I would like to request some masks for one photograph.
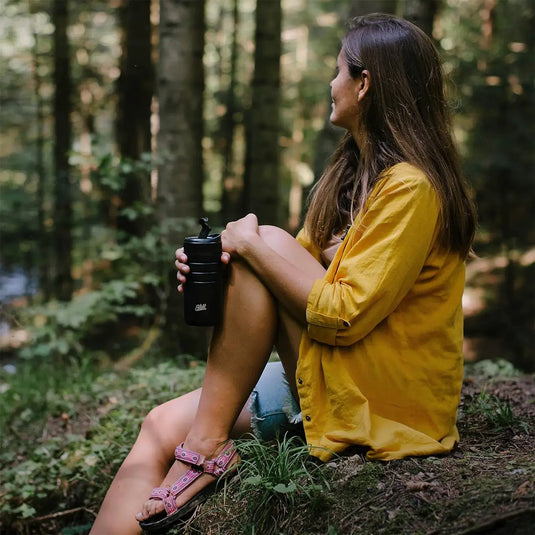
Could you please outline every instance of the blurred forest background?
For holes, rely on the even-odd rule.
[[[466,174],[474,189],[480,217],[475,256],[469,263],[465,305],[466,359],[505,358],[524,371],[535,371],[534,341],[535,191],[535,1],[529,0],[101,0],[0,0],[0,361],[5,365],[52,363],[60,369],[73,364],[129,366],[148,355],[158,359],[186,355],[204,357],[207,337],[205,330],[184,327],[173,265],[174,252],[186,235],[197,234],[199,216],[207,214],[214,229],[253,210],[262,223],[276,223],[295,233],[299,227],[308,189],[319,176],[342,131],[329,125],[330,91],[336,57],[348,17],[372,11],[392,12],[414,21],[435,39],[450,81],[449,93]]]

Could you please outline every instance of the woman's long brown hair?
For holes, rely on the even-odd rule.
[[[419,168],[425,173],[438,195],[441,209],[440,243],[447,250],[459,253],[465,259],[470,251],[475,232],[476,222],[475,208],[468,186],[464,180],[457,150],[453,141],[449,111],[445,96],[441,65],[434,45],[424,32],[409,22],[390,15],[374,14],[353,19],[341,45],[352,77],[357,78],[365,68],[370,74],[370,87],[362,103],[359,127],[363,140],[358,147],[350,132],[343,137],[323,175],[311,192],[305,227],[312,240],[321,250],[334,233],[340,232],[364,205],[381,172],[397,163],[407,162]]]

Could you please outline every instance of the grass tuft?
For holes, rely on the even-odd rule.
[[[239,468],[238,476],[240,484],[236,499],[246,502],[244,526],[245,533],[261,533],[267,535],[282,533],[285,526],[291,522],[294,515],[299,510],[298,503],[305,498],[309,504],[323,491],[329,486],[321,465],[314,462],[309,453],[309,448],[300,437],[285,435],[280,440],[270,443],[262,443],[256,438],[241,440],[237,445],[242,461]]]
[[[508,400],[502,400],[497,396],[489,393],[484,388],[475,398],[471,404],[468,411],[472,415],[481,415],[489,426],[496,432],[520,430],[527,434],[530,427],[528,423],[516,417],[511,404]]]

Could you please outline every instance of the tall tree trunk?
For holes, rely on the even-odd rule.
[[[236,107],[236,101],[235,97],[238,50],[238,35],[239,19],[238,0],[234,0],[233,5],[233,26],[230,65],[230,80],[226,98],[226,111],[222,121],[222,134],[224,137],[224,146],[222,179],[223,183],[221,205],[222,218],[224,222],[235,219],[239,216],[240,208],[242,202],[241,198],[243,191],[243,181],[237,177],[234,168],[234,136],[236,123],[235,119]]]
[[[55,206],[54,234],[55,274],[54,288],[56,297],[60,300],[71,300],[73,288],[73,281],[71,273],[72,261],[72,197],[68,153],[71,148],[71,124],[70,120],[71,104],[71,87],[69,51],[67,31],[68,23],[68,0],[54,0],[52,16],[54,27],[54,61],[55,65],[54,76],[55,91],[54,102],[55,135],[54,142],[54,158],[55,180],[54,194]]]
[[[158,151],[162,160],[158,176],[158,214],[162,226],[166,227],[171,259],[175,249],[182,244],[184,236],[198,230],[197,220],[202,214],[202,187],[203,177],[202,154],[203,119],[202,108],[204,84],[203,57],[205,24],[204,13],[204,0],[160,0],[160,21],[158,85],[160,129],[158,135]],[[182,302],[176,290],[176,271],[172,268],[169,272],[169,292],[164,322],[165,326],[163,344],[166,349],[175,353],[201,354],[206,350],[206,337],[197,329],[184,327]]]
[[[434,21],[438,8],[438,0],[405,0],[403,4],[403,11],[402,16],[419,27],[428,35],[432,37]]]
[[[255,212],[261,224],[277,224],[279,220],[279,113],[280,89],[281,20],[282,16],[280,0],[257,0],[255,40],[255,65],[252,86],[252,103],[247,126],[247,150],[244,191],[246,211]]]
[[[137,161],[142,153],[151,151],[151,131],[150,127],[151,103],[154,90],[154,76],[151,49],[151,25],[150,14],[151,4],[150,0],[122,0],[119,11],[122,33],[121,73],[118,82],[118,102],[117,138],[121,156]],[[121,208],[134,206],[138,203],[146,204],[150,198],[150,174],[136,169],[128,178],[125,188],[121,193]],[[140,215],[135,219],[118,216],[117,227],[128,234],[139,236],[143,234],[146,226],[145,218]]]
[[[44,123],[43,99],[41,95],[41,79],[39,73],[39,35],[34,31],[34,42],[32,71],[34,83],[36,106],[36,126],[37,130],[36,139],[36,161],[35,168],[37,183],[36,198],[38,217],[38,257],[39,289],[45,302],[49,300],[51,296],[51,291],[49,273],[49,265],[50,257],[48,233],[46,226],[45,192],[46,186],[46,177],[44,161],[44,144],[45,140]]]

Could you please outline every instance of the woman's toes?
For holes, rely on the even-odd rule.
[[[136,514],[136,519],[139,521],[147,520],[150,517],[158,513],[163,509],[163,505],[161,501],[152,500],[148,500],[148,501],[144,503],[141,511]]]
[[[162,511],[163,509],[163,502],[159,500],[150,500],[145,504],[144,511],[145,515],[148,517],[152,516]]]

